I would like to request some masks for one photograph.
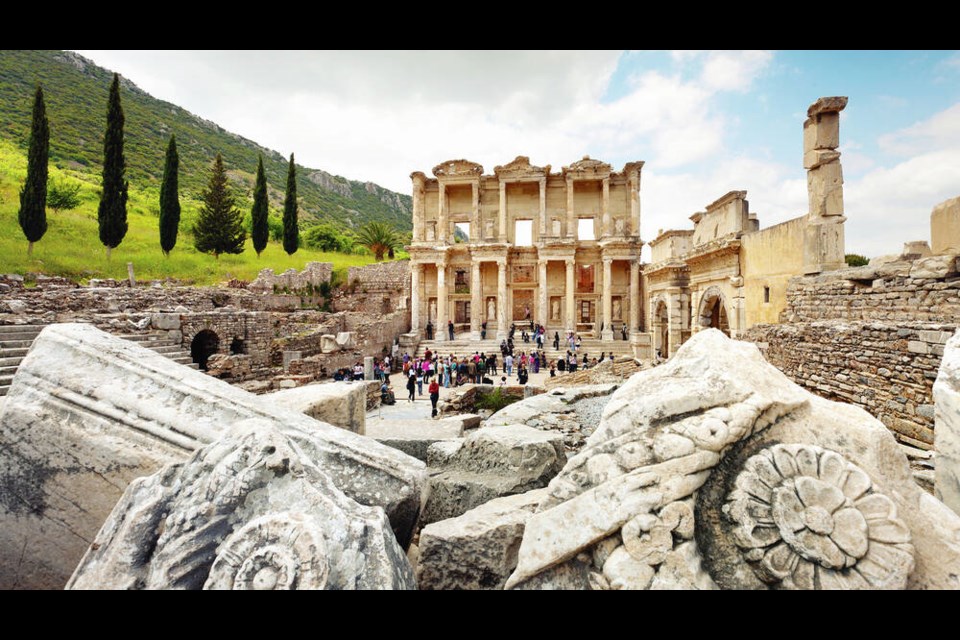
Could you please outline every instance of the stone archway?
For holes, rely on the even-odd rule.
[[[716,287],[711,287],[702,295],[698,311],[699,325],[700,329],[711,328],[716,328],[722,331],[725,335],[730,336],[729,316],[727,310],[726,302],[722,292]]]
[[[652,322],[655,342],[654,348],[659,351],[661,357],[665,358],[669,356],[669,312],[667,302],[662,298],[658,298],[655,303]]]
[[[206,370],[209,357],[217,353],[219,349],[220,338],[213,330],[205,329],[197,333],[191,342],[191,356],[194,363],[198,364],[201,370]]]

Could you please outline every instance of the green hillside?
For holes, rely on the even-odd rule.
[[[89,180],[99,180],[108,91],[113,72],[97,66],[86,58],[70,52],[0,50],[0,136],[25,151],[29,132],[32,97],[36,83],[43,86],[50,125],[50,163]],[[122,100],[126,118],[125,137],[127,176],[132,188],[142,192],[147,213],[159,208],[157,197],[169,134],[176,134],[181,166],[180,186],[182,197],[194,200],[204,186],[214,154],[220,152],[245,208],[249,208],[258,153],[262,152],[270,190],[271,214],[281,209],[286,176],[286,159],[177,106],[151,97],[127,79],[122,79]],[[411,229],[411,198],[372,184],[348,180],[319,170],[298,166],[298,192],[301,210],[301,230],[314,222],[327,221],[354,228],[372,219],[388,223],[403,232]]]

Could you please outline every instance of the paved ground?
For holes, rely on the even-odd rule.
[[[403,378],[401,374],[393,373],[390,377],[390,382],[397,399],[397,404],[390,406],[384,406],[367,414],[367,420],[381,419],[389,419],[396,420],[429,418],[431,413],[431,405],[427,391],[427,384],[423,386],[424,395],[418,395],[414,402],[408,402],[406,389],[403,385]],[[542,370],[536,374],[531,373],[527,384],[541,385],[549,376],[549,371]],[[440,391],[441,400],[457,390],[454,386],[448,389],[441,386]],[[507,378],[507,385],[518,385],[516,374]],[[500,375],[495,378],[499,381]],[[565,375],[558,372],[560,376]]]

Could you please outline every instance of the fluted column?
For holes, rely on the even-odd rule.
[[[436,339],[441,340],[448,340],[447,323],[447,307],[448,299],[446,283],[446,262],[441,262],[437,264],[437,326],[435,332]]]
[[[638,170],[635,178],[631,180],[630,189],[631,235],[640,236],[640,199],[639,195],[640,183],[640,174]]]
[[[538,239],[542,240],[545,237],[549,235],[546,218],[546,178],[541,178],[539,182],[539,218]]]
[[[548,317],[548,299],[547,276],[547,271],[548,263],[547,259],[542,258],[538,261],[539,271],[539,306],[538,317],[536,321],[545,326],[547,325]]]
[[[481,324],[484,319],[484,312],[482,296],[481,279],[481,269],[482,263],[474,258],[472,263],[471,284],[471,335],[472,339],[480,339]]]
[[[497,340],[503,340],[507,338],[507,322],[506,305],[507,295],[506,272],[506,259],[498,259],[498,282],[497,305],[497,321],[498,323],[496,336]]]
[[[472,206],[471,215],[470,236],[469,240],[471,243],[480,241],[482,239],[481,222],[479,202],[479,182],[475,182],[471,184],[472,190]]]
[[[603,311],[602,321],[604,326],[601,336],[601,340],[613,340],[613,333],[611,320],[612,312],[612,289],[611,285],[612,277],[612,258],[603,258],[603,265],[602,301]]]
[[[630,289],[629,330],[632,334],[639,331],[641,302],[640,289],[640,269],[639,258],[636,258],[630,262]]]
[[[602,182],[602,227],[600,237],[607,237],[613,234],[612,233],[609,207],[610,193],[610,182],[609,178],[604,178]]]
[[[437,240],[438,244],[447,244],[447,197],[445,184],[440,181],[438,190],[439,198],[439,209],[437,231]]]
[[[566,182],[567,210],[567,232],[566,237],[572,239],[576,239],[577,235],[577,227],[574,202],[575,202],[574,193],[574,181],[569,177]]]
[[[421,280],[423,265],[419,263],[411,263],[411,331],[415,333],[419,334],[420,330],[420,306],[421,302],[420,298],[421,284]]]
[[[575,260],[572,258],[567,258],[565,262],[566,264],[566,277],[565,294],[566,298],[565,321],[565,326],[568,331],[576,331],[574,287],[575,277],[574,276]]]
[[[417,172],[411,175],[413,184],[413,192],[412,196],[413,204],[413,242],[423,242],[425,238],[425,223],[424,214],[425,208],[424,204],[425,194],[425,177],[423,173]]]
[[[507,208],[506,183],[500,180],[499,187],[499,191],[498,230],[498,242],[507,242],[507,232],[506,228],[507,222]]]

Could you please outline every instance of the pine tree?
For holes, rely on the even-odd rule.
[[[288,173],[286,194],[284,203],[283,226],[284,233],[283,238],[283,248],[290,256],[297,251],[299,242],[298,223],[297,195],[296,188],[296,171],[294,161],[294,155],[291,154]]]
[[[221,155],[218,153],[213,163],[212,172],[208,185],[202,196],[204,203],[200,210],[193,230],[195,247],[199,252],[212,253],[218,259],[221,253],[239,254],[243,252],[246,238],[242,213],[235,205],[235,200],[230,192]]]
[[[178,179],[179,159],[174,135],[171,135],[166,154],[166,158],[160,193],[160,214],[159,219],[161,248],[164,254],[168,256],[170,251],[176,246],[181,210],[178,193]]]
[[[106,129],[104,141],[104,157],[101,200],[99,204],[98,215],[100,241],[106,246],[108,260],[112,249],[122,242],[128,228],[126,206],[128,194],[128,185],[124,178],[125,170],[124,147],[124,116],[120,100],[119,75],[115,74],[110,88]]]
[[[259,160],[253,196],[253,206],[251,215],[252,221],[252,235],[253,245],[258,257],[266,246],[269,237],[268,214],[268,199],[267,186],[261,153]]]
[[[32,255],[33,245],[42,238],[47,229],[46,213],[49,143],[49,129],[42,89],[38,84],[36,91],[33,108],[32,125],[29,140],[28,163],[26,180],[20,192],[20,207],[18,215],[19,223],[28,242],[28,255]]]

